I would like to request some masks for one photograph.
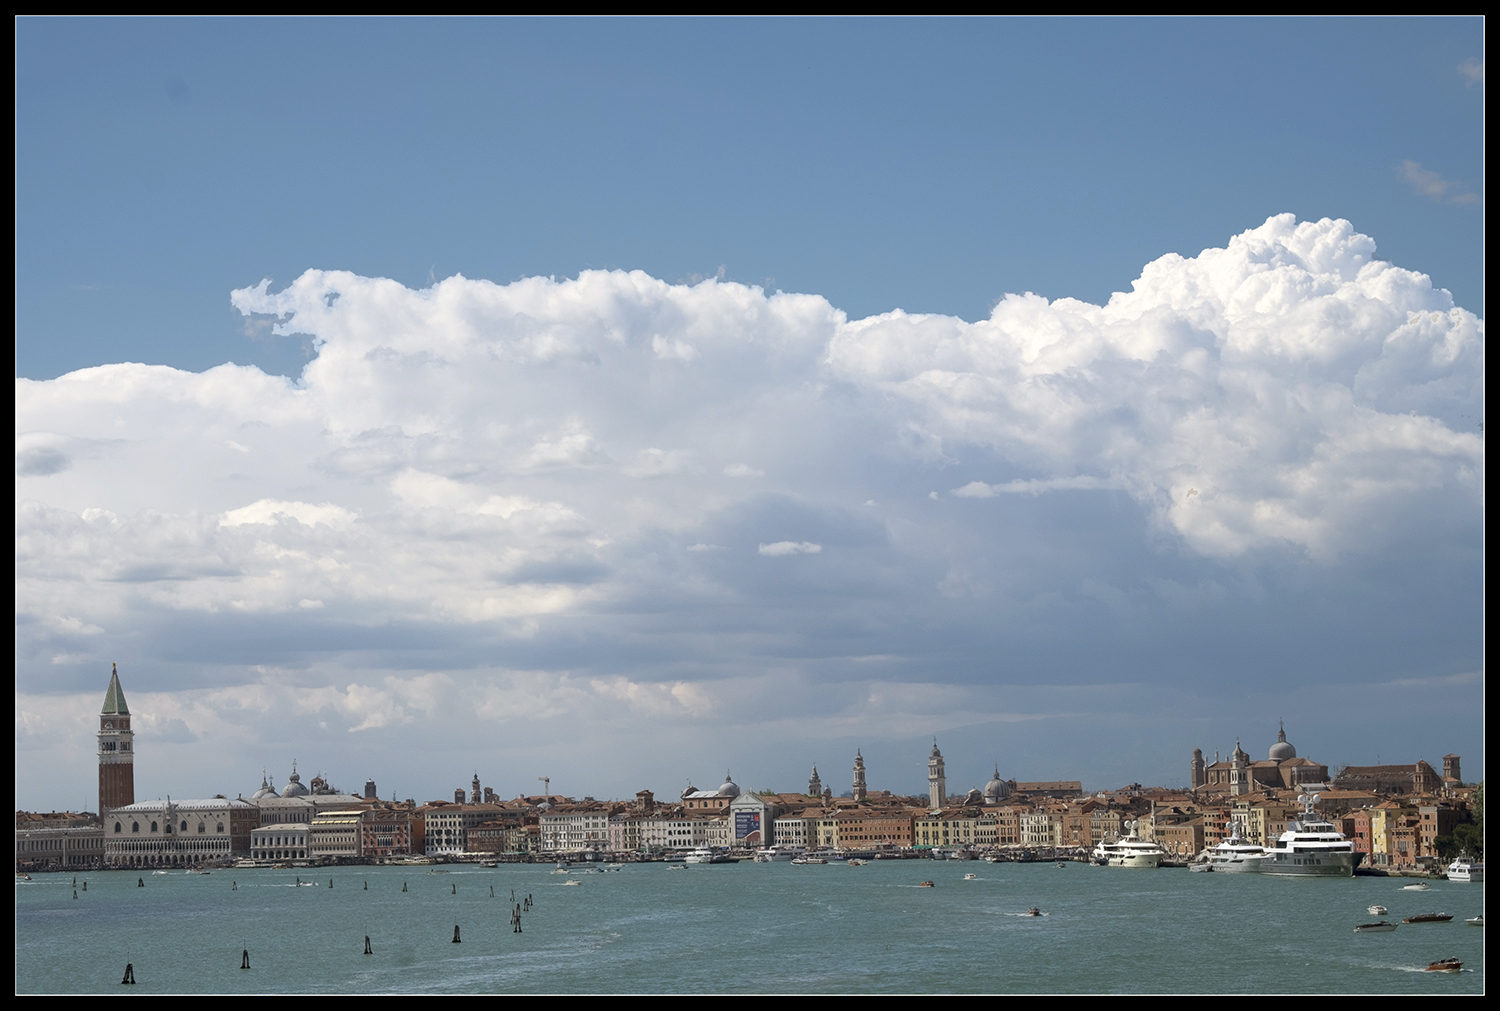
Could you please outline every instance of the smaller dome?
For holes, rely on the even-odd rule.
[[[1295,748],[1287,741],[1283,725],[1278,734],[1278,741],[1272,745],[1269,751],[1269,758],[1274,761],[1285,761],[1297,757]]]
[[[728,797],[733,798],[739,796],[741,791],[737,785],[733,783],[731,778],[726,773],[726,781],[717,789],[717,795],[721,797]]]
[[[300,777],[296,770],[296,765],[294,761],[293,770],[289,776],[289,780],[279,795],[284,798],[294,798],[308,795],[310,791],[300,781]]]

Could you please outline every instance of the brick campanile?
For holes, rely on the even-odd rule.
[[[111,809],[121,807],[134,803],[133,762],[133,734],[130,728],[130,715],[118,677],[117,668],[112,664],[112,673],[100,718],[100,729],[98,733],[99,789],[99,814],[101,818]]]

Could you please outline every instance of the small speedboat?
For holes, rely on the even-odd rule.
[[[1482,914],[1471,918],[1466,918],[1465,923],[1470,926],[1483,927],[1484,925],[1484,918]]]
[[[963,880],[970,881],[978,879],[978,875],[974,873],[966,873],[963,878]]]
[[[582,882],[575,878],[562,883],[565,886],[577,886],[582,884]]]
[[[1459,960],[1455,958],[1447,958],[1429,964],[1424,971],[1431,972],[1451,972],[1455,973],[1461,971],[1463,963]]]
[[[927,881],[923,881],[918,884],[918,887],[927,888],[931,888],[935,887],[934,881],[928,880]]]
[[[1038,907],[1030,907],[1024,915],[1030,917],[1039,917],[1043,915],[1041,911]]]
[[[1370,915],[1379,916],[1384,916],[1388,914],[1388,909],[1384,905],[1376,904],[1372,904],[1367,907],[1367,911]]]
[[[1377,922],[1362,924],[1355,927],[1354,932],[1360,933],[1391,932],[1397,930],[1397,924],[1382,920]]]
[[[1418,883],[1407,885],[1402,887],[1402,890],[1419,891],[1424,891],[1429,890],[1429,885],[1425,883]]]
[[[1424,914],[1418,914],[1413,916],[1405,917],[1402,922],[1408,924],[1443,922],[1449,922],[1454,918],[1452,914],[1432,912]]]

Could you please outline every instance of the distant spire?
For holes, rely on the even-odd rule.
[[[130,715],[118,677],[117,664],[112,663],[112,673],[103,707],[100,715]]]

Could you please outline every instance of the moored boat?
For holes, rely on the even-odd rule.
[[[1158,868],[1165,854],[1155,842],[1140,838],[1137,833],[1138,821],[1126,822],[1129,834],[1122,838],[1101,842],[1092,853],[1094,862],[1103,866],[1137,868]]]
[[[1266,849],[1264,856],[1244,869],[1266,874],[1292,876],[1350,876],[1363,855],[1354,849],[1353,842],[1314,810],[1319,794],[1303,794],[1298,797],[1304,808],[1301,818],[1290,822],[1274,846]]]
[[[1482,883],[1484,879],[1484,863],[1471,860],[1467,854],[1462,854],[1446,868],[1447,879],[1451,881],[1470,883]]]
[[[1267,854],[1266,848],[1248,841],[1242,836],[1239,822],[1232,820],[1228,824],[1229,836],[1217,845],[1206,850],[1204,854],[1207,864],[1206,868],[1215,872],[1230,873],[1256,872],[1260,870],[1260,863]]]

